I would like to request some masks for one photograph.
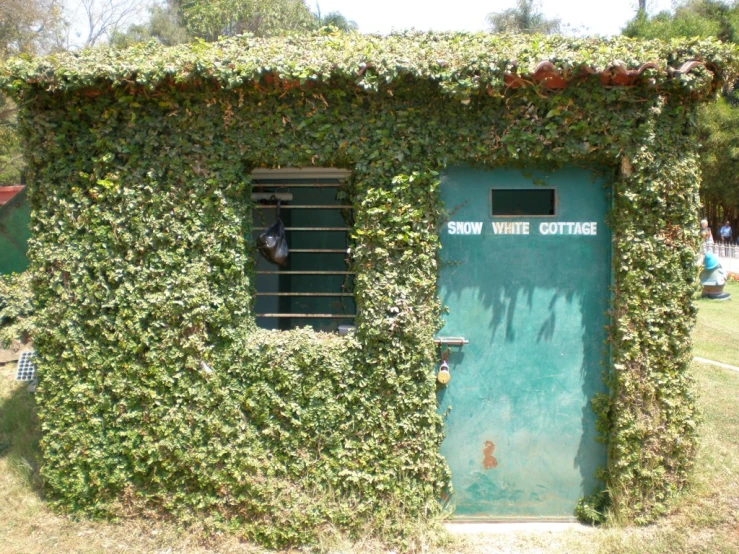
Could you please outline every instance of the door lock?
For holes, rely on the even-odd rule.
[[[443,360],[439,368],[437,375],[437,381],[441,384],[446,385],[450,381],[451,377],[448,364],[446,360]]]
[[[442,350],[441,355],[441,364],[437,373],[437,380],[440,384],[445,385],[450,381],[451,377],[448,364],[449,352],[448,346]]]
[[[451,376],[448,363],[450,348],[450,346],[457,346],[461,347],[470,342],[463,337],[441,337],[434,339],[434,342],[442,347],[441,360],[442,360],[437,373],[437,380],[440,384],[445,385],[451,380]]]

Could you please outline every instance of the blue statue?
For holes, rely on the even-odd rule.
[[[711,252],[706,252],[704,259],[704,268],[700,274],[700,282],[703,288],[701,297],[720,300],[726,300],[732,296],[723,290],[726,283],[726,279],[727,275],[721,266],[717,257]]]

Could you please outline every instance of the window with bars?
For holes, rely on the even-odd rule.
[[[279,216],[285,226],[289,252],[287,265],[283,267],[268,262],[260,254],[256,254],[256,320],[260,327],[270,329],[290,329],[307,325],[318,331],[339,331],[340,327],[353,325],[356,309],[353,297],[353,274],[350,270],[348,235],[353,221],[351,205],[347,202],[345,185],[349,172],[332,168],[315,169],[256,170],[252,173],[253,185],[253,245],[259,235],[276,221],[276,203],[280,201]]]

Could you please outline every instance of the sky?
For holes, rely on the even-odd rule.
[[[348,19],[357,22],[360,32],[386,34],[394,30],[408,29],[445,31],[450,30],[483,31],[487,29],[485,21],[487,13],[503,11],[516,5],[515,0],[324,0],[306,0],[307,5],[315,11],[317,1],[322,14],[338,10]],[[619,34],[626,23],[637,12],[637,0],[540,0],[541,11],[549,18],[557,17],[572,28],[572,34],[602,35],[606,36]],[[650,15],[672,7],[671,0],[647,0],[647,10]]]
[[[500,12],[516,6],[516,0],[304,0],[314,13],[319,6],[322,14],[338,10],[348,19],[357,22],[360,32],[387,34],[394,30],[403,30],[407,29],[445,31],[487,31],[486,16],[492,12]],[[565,26],[564,33],[570,35],[618,35],[637,10],[637,0],[539,0],[539,7],[547,18],[559,18]],[[88,28],[80,0],[64,0],[72,23],[71,48],[81,47],[87,34]],[[144,20],[149,12],[143,7],[158,0],[139,0],[138,4],[130,0],[113,0],[114,4],[127,7],[135,4],[141,6],[137,16],[128,21],[133,22]],[[650,15],[670,9],[676,0],[647,0],[647,10]]]

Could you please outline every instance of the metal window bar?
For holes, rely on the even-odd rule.
[[[349,297],[354,296],[350,293],[326,292],[313,293],[299,292],[265,292],[261,293],[257,292],[255,296],[280,296],[278,297],[286,296],[297,297],[301,296],[314,297]]]
[[[346,249],[290,249],[290,253],[339,253],[346,254],[350,253],[348,248]]]
[[[281,205],[281,209],[350,209],[353,207],[350,205],[307,205],[294,205],[284,204],[286,205]],[[254,208],[259,209],[274,209],[274,205],[264,204],[254,205]]]
[[[344,185],[340,183],[301,183],[276,183],[252,183],[252,188],[323,188],[338,188]]]
[[[351,229],[348,227],[285,227],[285,231],[304,231],[308,232],[313,231],[325,231],[329,232],[334,231],[340,231],[345,232]],[[269,227],[255,227],[252,231],[264,231]]]
[[[264,313],[262,314],[256,314],[256,317],[271,318],[305,318],[328,319],[352,319],[356,318],[356,314],[320,314],[298,313]]]
[[[283,271],[275,270],[277,271],[269,270],[260,270],[256,272],[257,274],[268,275],[274,274],[275,275],[354,275],[356,272],[344,271],[293,271],[287,270]]]
[[[255,182],[251,185],[258,193],[260,202],[253,205],[254,209],[259,211],[274,209],[275,205],[271,203],[262,203],[266,200],[260,197],[266,194],[281,194],[285,196],[290,196],[290,200],[283,201],[279,207],[283,210],[351,210],[354,206],[347,204],[289,204],[293,196],[290,189],[331,188],[337,189],[344,185],[339,182],[316,182],[312,183],[281,181],[272,182]],[[332,292],[303,292],[282,291],[278,292],[257,292],[256,297],[301,298],[350,298],[354,296],[351,292],[338,291]],[[256,317],[262,318],[341,319],[354,319],[356,314],[326,313],[295,313],[283,311],[264,313],[257,313]],[[319,275],[345,275],[345,282],[342,289],[346,286],[346,278],[355,275],[353,271],[306,271],[284,270],[262,270],[255,272],[259,275],[300,275],[304,276]],[[284,228],[286,231],[294,233],[327,232],[340,232],[346,235],[352,228],[348,226],[332,227],[308,227],[297,226]],[[302,248],[290,249],[291,254],[307,254],[316,255],[339,254],[349,255],[349,249],[347,244],[347,248]],[[264,226],[252,227],[252,232],[261,232],[269,228]]]

